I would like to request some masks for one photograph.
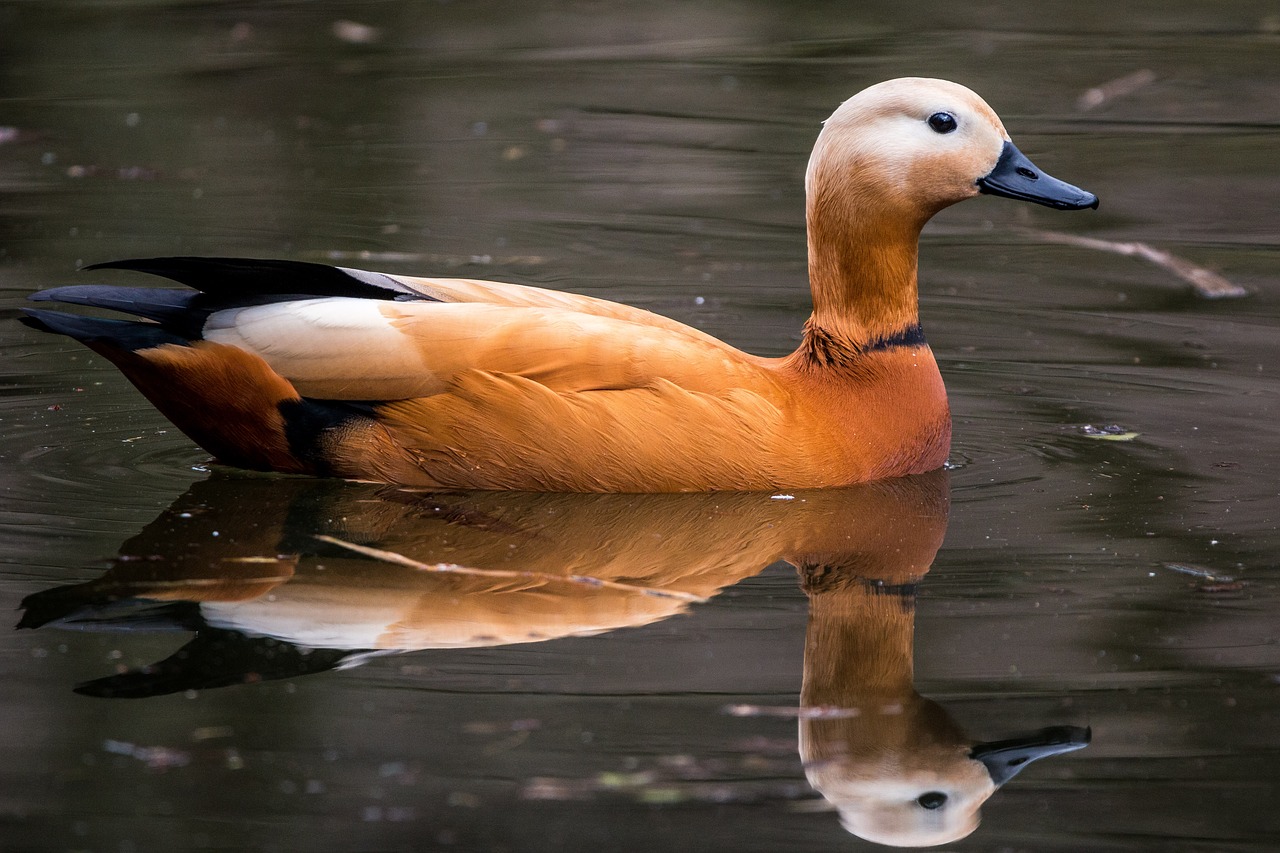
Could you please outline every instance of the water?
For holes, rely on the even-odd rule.
[[[1080,3],[1050,12],[1030,4],[606,3],[494,9],[473,4],[219,5],[19,3],[0,10],[0,347],[0,599],[36,627],[2,636],[0,843],[4,850],[252,850],[879,849],[843,830],[828,772],[863,773],[869,748],[930,772],[962,772],[968,747],[1061,726],[1092,727],[1090,746],[1033,763],[981,805],[982,825],[952,850],[1272,850],[1280,839],[1274,757],[1280,744],[1276,305],[1280,21],[1271,3]],[[764,355],[790,351],[805,315],[801,175],[819,120],[863,85],[908,73],[957,79],[983,94],[1038,165],[1101,196],[1099,212],[1067,215],[986,198],[945,211],[924,234],[921,315],[951,392],[956,424],[952,471],[893,486],[809,495],[664,497],[403,496],[373,487],[215,471],[108,366],[83,348],[10,322],[28,292],[76,280],[79,263],[160,254],[246,254],[523,281],[645,305]],[[1035,231],[1156,245],[1251,289],[1248,299],[1208,301],[1153,263],[1039,239]],[[500,574],[421,573],[344,551],[314,534]],[[1146,70],[1134,89],[1082,110],[1088,89]],[[1140,435],[1127,442],[1089,437],[1082,428],[1115,425]],[[856,717],[801,711],[802,706],[859,708]]]

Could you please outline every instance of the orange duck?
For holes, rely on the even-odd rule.
[[[147,271],[195,290],[86,286],[49,289],[31,298],[115,309],[144,319],[112,321],[29,308],[28,324],[77,339],[113,362],[165,416],[221,462],[239,467],[431,487],[579,492],[656,492],[831,487],[928,471],[944,464],[950,444],[950,416],[943,382],[918,322],[917,239],[927,219],[952,204],[985,192],[1070,210],[1097,207],[1097,197],[1042,173],[1014,146],[996,114],[970,89],[942,80],[905,78],[874,85],[839,106],[819,134],[806,174],[809,273],[814,306],[798,350],[785,358],[759,358],[661,315],[596,298],[511,284],[472,280],[404,277],[297,262],[210,258],[168,258],[111,262],[90,268]]]

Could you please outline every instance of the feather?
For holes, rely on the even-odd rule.
[[[421,299],[430,298],[408,288],[389,276],[313,263],[289,260],[200,257],[166,257],[162,258],[118,260],[85,266],[85,270],[130,270],[164,277],[205,293],[224,298],[243,295],[258,297],[268,294],[316,296],[347,296],[370,299]]]

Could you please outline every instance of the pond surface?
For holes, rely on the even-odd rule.
[[[0,602],[24,628],[0,635],[0,847],[6,850],[874,850],[846,829],[901,844],[963,833],[980,803],[982,825],[950,849],[969,851],[1274,850],[1280,843],[1280,452],[1277,272],[1280,268],[1280,15],[1270,2],[1075,3],[1050,13],[1030,3],[658,3],[367,3],[361,4],[11,3],[0,13]],[[944,211],[925,232],[921,256],[922,318],[951,394],[956,426],[951,470],[894,484],[796,495],[611,496],[423,495],[358,485],[218,470],[98,356],[13,322],[29,292],[92,278],[76,266],[115,258],[199,254],[297,258],[396,272],[496,278],[582,292],[652,308],[766,356],[791,351],[808,313],[801,176],[821,119],[864,85],[905,74],[954,78],[984,95],[1034,162],[1102,197],[1098,213],[1063,214],[988,197]],[[1248,288],[1248,298],[1205,300],[1167,267],[1075,239],[1147,244]],[[1030,735],[1049,753],[993,793],[969,750]],[[342,542],[470,569],[426,573]],[[952,802],[906,815],[900,803],[945,788]]]

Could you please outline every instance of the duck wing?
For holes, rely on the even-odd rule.
[[[559,392],[643,387],[662,379],[689,389],[713,393],[737,387],[764,388],[771,385],[756,359],[706,336],[566,308],[518,307],[481,303],[391,302],[337,297],[276,303],[215,312],[206,319],[201,336],[204,340],[233,346],[261,357],[276,373],[290,381],[302,396],[326,399],[387,401],[431,396],[447,391],[461,374],[474,370],[524,377]]]
[[[652,312],[601,299],[528,286],[467,279],[408,278],[297,261],[172,257],[108,262],[87,269],[125,269],[163,276],[196,290],[91,285],[55,288],[32,295],[31,299],[102,307],[143,317],[158,324],[133,330],[148,342],[205,340],[230,345],[259,356],[304,396],[332,399],[393,400],[440,393],[460,370],[481,369],[535,378],[558,390],[636,387],[658,377],[701,390],[761,381],[760,361],[698,330]]]
[[[208,312],[220,308],[284,301],[305,297],[343,297],[402,302],[479,303],[517,307],[539,307],[571,310],[594,316],[611,317],[667,329],[711,341],[717,339],[671,319],[640,308],[595,297],[525,285],[474,279],[412,277],[292,260],[181,256],[113,261],[86,266],[84,270],[128,270],[159,276],[186,285],[199,293],[168,291],[184,310]],[[127,304],[131,298],[151,289],[96,286],[74,286],[41,292],[36,298],[81,301],[67,296],[83,294],[82,304],[96,304],[131,313],[138,313]],[[174,320],[174,312],[168,311],[164,318]],[[114,304],[92,300],[111,300]]]
[[[770,488],[777,479],[768,466],[797,450],[785,439],[786,392],[759,361],[724,344],[654,326],[561,308],[511,307],[484,303],[380,302],[335,298],[250,307],[211,315],[204,329],[204,340],[256,355],[307,399],[325,401],[364,401],[368,416],[335,425],[322,420],[303,453],[343,476],[415,485],[546,491],[671,491]]]

